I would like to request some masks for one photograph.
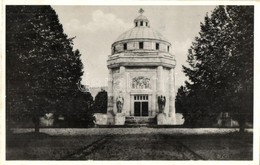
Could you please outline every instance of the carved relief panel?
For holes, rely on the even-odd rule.
[[[132,84],[132,89],[151,89],[150,78],[148,78],[143,76],[140,76],[132,78],[132,82],[131,86]]]

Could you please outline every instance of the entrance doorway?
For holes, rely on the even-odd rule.
[[[148,116],[148,95],[135,95],[134,98],[134,116]]]

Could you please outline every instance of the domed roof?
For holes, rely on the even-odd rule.
[[[168,42],[166,38],[162,36],[162,34],[156,31],[149,27],[142,27],[138,26],[140,27],[135,27],[130,30],[127,31],[122,34],[117,38],[115,42],[122,41],[122,40],[135,39],[149,39],[162,40]]]
[[[147,39],[160,40],[164,41],[169,42],[166,38],[162,36],[162,34],[151,28],[149,24],[149,20],[144,16],[142,14],[145,11],[142,9],[140,9],[139,12],[141,15],[139,15],[136,19],[135,17],[134,24],[135,22],[135,27],[125,32],[118,37],[115,41],[115,42],[124,41],[122,40],[137,39]]]

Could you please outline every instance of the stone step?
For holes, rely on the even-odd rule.
[[[127,125],[147,125],[156,123],[155,118],[156,117],[144,117],[130,116],[126,116],[125,123]]]

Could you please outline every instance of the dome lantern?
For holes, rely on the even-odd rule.
[[[148,21],[147,17],[143,16],[142,14],[144,11],[142,8],[139,10],[140,16],[137,17],[134,21],[135,27],[149,27],[149,19]]]

